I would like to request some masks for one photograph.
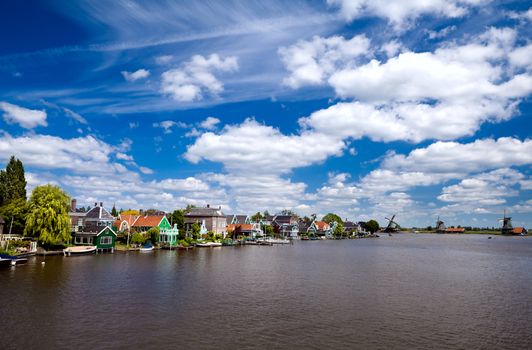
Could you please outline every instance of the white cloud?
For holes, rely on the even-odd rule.
[[[67,108],[63,108],[63,110],[67,116],[82,124],[88,124],[87,120],[84,117],[77,113]]]
[[[474,134],[484,122],[500,122],[514,117],[521,99],[532,93],[532,76],[527,72],[508,70],[505,63],[511,60],[516,65],[528,65],[529,58],[526,54],[528,47],[514,47],[516,32],[508,28],[498,29],[491,28],[465,45],[448,44],[432,52],[404,52],[383,62],[372,59],[369,63],[339,70],[331,75],[329,82],[339,97],[357,100],[353,102],[343,102],[313,113],[310,117],[299,120],[301,125],[331,135],[336,134],[356,139],[367,136],[376,141],[389,141],[400,140],[419,142],[428,139],[453,139]]]
[[[171,55],[163,55],[155,58],[156,63],[160,65],[165,65],[169,63],[173,60],[174,57]]]
[[[204,129],[211,130],[215,128],[217,124],[221,123],[220,122],[220,119],[213,117],[210,116],[200,123],[200,127]]]
[[[193,56],[189,61],[185,62],[181,68],[168,70],[162,74],[162,79],[161,92],[170,96],[174,99],[181,102],[189,102],[202,99],[206,91],[215,96],[221,93],[224,89],[222,82],[215,77],[214,72],[232,72],[238,70],[238,65],[237,58],[233,56],[222,58],[217,54],[211,54],[208,58],[198,55]]]
[[[369,55],[370,40],[366,36],[362,34],[347,40],[343,37],[339,36],[324,38],[316,36],[310,41],[299,41],[295,44],[289,47],[280,47],[279,54],[286,68],[291,74],[283,80],[284,84],[295,89],[307,85],[323,85],[331,74],[341,68],[352,65],[358,57]]]
[[[444,28],[437,31],[433,31],[431,30],[427,31],[427,32],[429,39],[440,39],[445,37],[448,36],[451,32],[456,30],[458,28],[454,25],[450,26],[448,26]]]
[[[121,74],[123,75],[124,79],[130,82],[133,82],[142,79],[144,79],[150,76],[150,71],[145,69],[140,69],[134,72],[122,71]]]
[[[506,203],[506,198],[517,196],[519,191],[513,187],[519,183],[525,176],[514,169],[504,168],[485,173],[479,174],[469,178],[465,178],[455,185],[444,187],[441,194],[438,199],[445,202],[458,203],[468,206],[472,204],[475,207],[481,207],[498,205]]]
[[[468,13],[469,7],[481,5],[490,1],[476,0],[433,0],[429,1],[423,0],[411,0],[407,1],[397,0],[327,0],[328,4],[339,7],[342,15],[348,22],[362,17],[373,16],[384,18],[389,22],[398,30],[403,29],[416,19],[424,15],[432,15],[450,18],[454,18],[461,17]]]
[[[154,172],[153,170],[147,167],[141,166],[139,166],[139,170],[144,174],[153,174]]]
[[[383,167],[388,170],[401,171],[416,171],[443,174],[465,174],[499,168],[532,164],[532,140],[528,139],[521,141],[517,139],[506,137],[507,138],[477,140],[471,143],[463,144],[455,142],[436,142],[425,148],[416,149],[408,155],[392,155],[383,160]]]
[[[119,150],[119,149],[91,136],[80,137],[69,139],[64,139],[59,137],[46,135],[35,135],[29,136],[13,137],[8,134],[4,134],[0,139],[0,159],[6,161],[10,155],[15,154],[25,165],[45,169],[66,169],[75,173],[90,174],[97,173],[101,174],[120,173],[122,174],[128,171],[122,164],[110,162],[110,156]]]
[[[528,70],[532,70],[532,43],[522,47],[518,47],[509,54],[509,61],[512,66],[517,67],[525,68]]]
[[[26,129],[32,129],[38,126],[42,126],[46,127],[47,123],[46,119],[47,115],[45,111],[37,110],[33,110],[29,109],[5,102],[0,102],[0,108],[4,113],[3,118],[7,123],[11,124],[15,123]]]
[[[223,163],[226,169],[231,171],[246,172],[273,173],[277,174],[290,172],[294,168],[305,166],[323,161],[332,155],[339,155],[345,146],[343,141],[319,133],[305,132],[300,135],[283,135],[278,129],[261,124],[252,119],[248,119],[239,125],[228,125],[218,134],[211,132],[204,133],[196,139],[195,143],[189,146],[184,158],[196,164],[203,159]]]

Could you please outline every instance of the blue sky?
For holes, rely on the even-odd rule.
[[[449,225],[499,226],[497,220],[505,209],[514,217],[514,225],[532,226],[531,174],[532,154],[531,126],[532,58],[531,27],[532,11],[527,1],[442,0],[422,1],[375,0],[178,2],[170,1],[5,1],[0,7],[0,108],[0,164],[4,165],[12,153],[24,162],[30,188],[49,182],[60,185],[83,206],[103,201],[107,207],[172,209],[192,205],[221,205],[227,213],[252,213],[257,211],[291,209],[303,215],[334,212],[352,220],[379,219],[396,213],[398,222],[405,226],[432,226],[439,215]]]

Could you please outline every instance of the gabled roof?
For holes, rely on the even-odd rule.
[[[291,224],[293,220],[292,221],[292,216],[288,215],[278,215],[274,217],[273,221],[279,225],[286,224]]]
[[[100,206],[95,206],[85,214],[85,218],[88,219],[113,220],[114,220],[114,218],[104,207]]]
[[[152,215],[154,216],[150,216],[138,217],[132,226],[135,227],[154,227],[158,226],[165,216],[163,215]]]
[[[326,222],[322,221],[315,221],[314,223],[317,229],[323,231],[330,229],[330,225]]]
[[[236,230],[245,231],[250,231],[253,229],[253,225],[251,224],[230,224],[228,225],[227,226],[227,230],[228,232],[232,232]]]
[[[110,230],[113,235],[117,236],[116,232],[110,227],[107,226],[105,227],[95,235],[98,236],[106,230]]]
[[[359,225],[357,223],[350,221],[346,221],[343,223],[344,229],[351,228],[355,228]]]
[[[225,216],[221,210],[220,208],[216,208],[209,207],[205,208],[193,208],[188,211],[184,216],[187,217],[221,217]]]

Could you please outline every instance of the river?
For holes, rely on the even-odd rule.
[[[375,239],[316,241],[296,241],[293,245],[268,247],[262,246],[199,248],[189,251],[157,251],[150,253],[131,252],[74,257],[32,257],[26,265],[0,269],[0,344],[3,349],[50,348],[96,349],[115,348],[172,349],[176,348],[225,349],[346,349],[521,349],[532,348],[532,238],[476,235],[445,235],[397,234]]]

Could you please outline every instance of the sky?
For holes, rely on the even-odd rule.
[[[208,1],[136,1],[114,0],[26,1],[8,0],[0,2],[0,135],[0,165],[4,167],[12,154],[24,163],[29,190],[45,183],[58,184],[83,207],[102,201],[106,207],[172,210],[189,204],[219,206],[228,214],[290,209],[302,215],[335,213],[348,220],[361,221],[373,218],[385,225],[385,217],[396,214],[396,222],[405,227],[434,225],[439,216],[449,226],[497,227],[505,209],[515,226],[532,227],[532,147],[530,115],[532,111],[532,10],[528,1],[446,0]]]

